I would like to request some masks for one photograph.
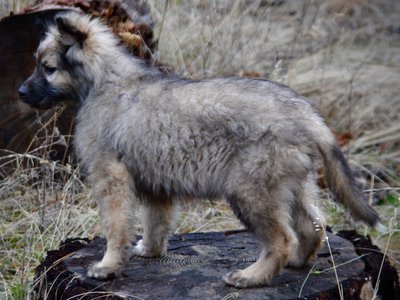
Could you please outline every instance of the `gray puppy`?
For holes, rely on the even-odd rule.
[[[229,284],[240,288],[269,283],[286,266],[303,266],[320,247],[322,236],[316,227],[325,225],[314,204],[318,197],[318,189],[314,175],[318,159],[323,159],[329,185],[338,200],[348,208],[355,218],[375,227],[381,227],[377,213],[368,205],[330,131],[307,101],[285,86],[264,80],[225,78],[196,81],[168,78],[127,53],[107,27],[97,20],[77,13],[57,15],[55,24],[50,26],[36,53],[37,65],[35,72],[19,89],[21,99],[32,106],[42,108],[67,99],[74,99],[79,105],[75,138],[77,154],[83,167],[87,170],[94,195],[99,203],[102,225],[107,241],[106,253],[101,261],[91,266],[87,275],[98,278],[106,278],[119,272],[123,263],[133,255],[152,257],[166,254],[168,237],[173,228],[176,198],[225,198],[241,221],[255,234],[262,246],[262,251],[257,261],[246,269],[229,272],[223,279]],[[143,208],[143,238],[133,248],[132,241],[135,235],[133,224],[134,209],[139,202]]]

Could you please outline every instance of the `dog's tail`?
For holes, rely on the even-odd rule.
[[[353,217],[357,220],[363,221],[379,231],[385,231],[385,227],[380,222],[380,218],[377,213],[368,203],[367,199],[358,183],[357,183],[349,166],[343,154],[339,148],[334,138],[330,138],[330,142],[320,140],[318,143],[318,148],[323,157],[327,182],[337,201],[342,204],[351,211]],[[328,136],[332,136],[329,132]]]

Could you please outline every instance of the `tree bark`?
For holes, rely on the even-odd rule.
[[[105,239],[97,238],[91,241],[78,239],[68,240],[56,251],[49,251],[46,260],[37,268],[36,279],[39,283],[37,287],[37,299],[340,299],[339,285],[343,291],[344,299],[372,299],[382,261],[383,265],[378,292],[380,299],[399,299],[400,292],[398,276],[396,270],[367,237],[362,236],[353,231],[344,231],[336,235],[327,232],[328,240],[320,250],[317,259],[301,269],[286,268],[282,275],[276,277],[270,286],[245,289],[239,289],[228,286],[221,279],[224,274],[233,269],[244,268],[256,260],[259,252],[259,246],[251,234],[244,231],[231,232],[197,233],[181,235],[174,235],[170,240],[168,256],[154,259],[133,257],[123,269],[122,276],[111,280],[101,281],[86,277],[87,266],[102,258],[105,248]]]

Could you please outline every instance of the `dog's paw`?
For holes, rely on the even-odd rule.
[[[147,252],[145,247],[144,246],[143,240],[139,240],[136,245],[136,246],[133,247],[131,251],[132,256],[135,256],[146,257]]]
[[[105,280],[114,278],[120,275],[119,269],[115,267],[103,266],[100,264],[102,263],[96,263],[89,267],[87,274],[88,277],[94,278],[102,280]]]
[[[289,261],[288,260],[287,267],[292,268],[303,268],[306,264],[307,266],[307,261],[306,261],[299,259],[293,259]]]
[[[143,240],[139,240],[136,245],[136,246],[132,248],[131,253],[132,256],[148,257],[149,258],[153,257],[157,257],[165,255],[165,251],[160,249],[153,248],[151,249],[144,244]]]
[[[251,283],[248,279],[248,278],[243,275],[243,270],[236,270],[228,273],[223,277],[223,280],[229,285],[239,288],[245,288],[250,286],[252,284]]]
[[[265,285],[269,284],[267,280],[263,278],[259,278],[258,276],[252,276],[245,271],[247,270],[236,270],[230,272],[226,274],[223,278],[226,284],[239,288],[246,288],[264,285]]]

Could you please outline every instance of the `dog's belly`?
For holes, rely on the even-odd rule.
[[[218,148],[208,147],[204,149],[198,148],[193,148],[191,152],[184,151],[176,148],[155,156],[142,155],[141,157],[124,157],[123,160],[129,167],[136,183],[139,187],[148,191],[154,194],[164,194],[170,196],[192,197],[205,198],[215,198],[223,195],[228,177],[231,170],[235,155],[235,152],[232,146],[226,144]]]

